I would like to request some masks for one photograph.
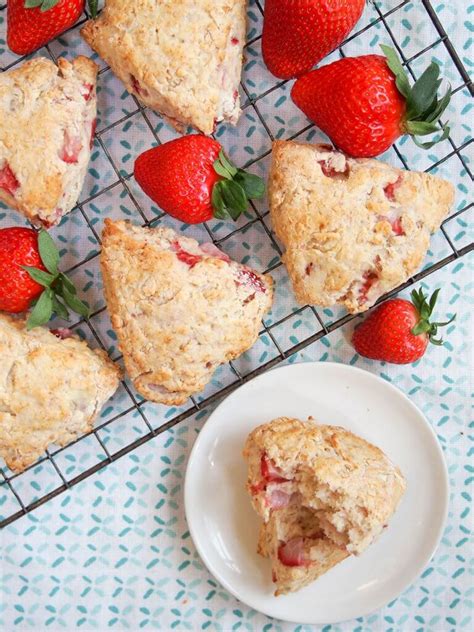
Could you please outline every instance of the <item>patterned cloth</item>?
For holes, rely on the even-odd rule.
[[[197,433],[213,408],[206,408],[4,529],[1,534],[3,579],[0,585],[0,625],[3,630],[118,629],[292,631],[310,630],[368,632],[443,632],[473,629],[472,611],[474,562],[472,546],[472,438],[469,434],[469,397],[472,391],[472,294],[474,259],[468,254],[427,277],[420,285],[429,291],[443,287],[437,313],[442,316],[457,312],[457,320],[447,329],[445,348],[430,348],[422,360],[410,366],[385,365],[359,358],[348,344],[351,324],[326,336],[286,361],[333,361],[354,364],[383,377],[409,395],[435,428],[447,462],[451,488],[449,517],[439,550],[419,579],[397,599],[374,614],[347,623],[319,628],[278,622],[247,608],[224,591],[203,566],[190,538],[183,512],[183,484],[186,461]],[[74,268],[72,275],[97,315],[76,330],[96,345],[98,338],[114,358],[119,357],[114,334],[104,311],[97,257],[103,216],[128,217],[139,221],[159,219],[160,213],[140,191],[131,176],[135,156],[158,140],[164,142],[176,134],[153,112],[143,111],[105,66],[99,77],[99,132],[79,207],[51,232],[62,248],[63,265]],[[404,160],[411,169],[428,169],[455,182],[458,194],[452,218],[434,238],[425,265],[436,263],[474,240],[467,211],[454,217],[454,212],[468,206],[471,181],[472,147],[463,147],[472,136],[473,109],[469,94],[421,1],[382,0],[368,5],[354,37],[343,47],[346,55],[377,51],[378,42],[391,42],[388,28],[400,45],[416,77],[433,55],[456,90],[448,113],[453,127],[451,138],[425,153],[405,138],[382,157],[398,167]],[[271,137],[317,140],[323,137],[290,102],[288,82],[282,85],[266,71],[260,56],[261,8],[257,2],[249,2],[249,41],[243,78],[245,110],[237,128],[218,125],[217,137],[238,164],[250,163],[255,173],[267,173]],[[263,332],[254,348],[234,364],[243,375],[279,355],[277,345],[285,351],[322,328],[313,311],[307,308],[278,325],[279,320],[297,309],[270,233],[265,201],[234,224],[215,221],[208,228],[229,255],[261,270],[272,268],[277,287],[275,306],[265,322],[271,333]],[[91,436],[55,455],[55,462],[67,481],[106,458],[102,445],[112,454],[191,407],[193,402],[179,409],[145,404],[127,381],[102,412],[98,437]],[[432,2],[468,70],[472,69],[472,1]],[[26,505],[62,484],[52,464],[46,461],[11,482]],[[73,55],[88,51],[75,28],[39,52],[45,55]],[[201,400],[237,380],[230,367],[221,367]],[[5,10],[0,7],[0,68],[5,69],[18,61],[4,46]],[[6,486],[0,487],[0,518],[18,511],[18,502]],[[24,223],[18,215],[0,207],[0,226]],[[320,319],[328,325],[342,315],[339,310],[319,310]],[[199,239],[208,239],[205,227],[181,227],[182,231]],[[416,56],[434,43],[434,49]],[[453,150],[462,147],[459,157]]]

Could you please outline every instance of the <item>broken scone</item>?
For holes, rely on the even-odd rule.
[[[56,224],[75,206],[83,185],[91,150],[96,120],[96,77],[98,68],[94,62],[82,55],[71,62],[63,58],[58,59],[57,66],[50,60],[41,57],[33,59],[12,70],[0,74],[0,200],[22,213],[34,224],[47,228]]]
[[[275,233],[287,249],[283,257],[298,301],[325,307],[341,304],[351,313],[361,312],[372,306],[379,297],[403,283],[420,268],[429,247],[430,234],[436,231],[449,212],[454,200],[454,187],[446,181],[428,174],[397,169],[373,159],[352,159],[326,145],[311,145],[294,142],[276,141],[273,146],[272,162],[269,184],[270,212]]]
[[[129,92],[133,94],[144,104],[164,115],[180,130],[189,125],[206,134],[211,134],[217,122],[223,120],[236,124],[240,113],[239,88],[246,28],[246,0],[188,0],[184,2],[145,0],[106,0],[105,8],[96,20],[90,20],[80,32],[91,47],[109,64],[113,71],[123,82]]]
[[[193,239],[185,237],[168,228],[142,228],[125,221],[106,220],[102,240],[101,265],[107,304],[127,369],[136,389],[145,397],[153,401],[171,405],[183,404],[189,396],[203,389],[219,365],[235,358],[251,347],[257,339],[263,315],[271,307],[273,291],[272,279],[234,261],[210,243],[199,244]]]
[[[405,481],[399,469],[393,465],[380,449],[341,427],[324,425],[287,418],[280,418],[254,429],[247,439],[243,454],[248,463],[248,478],[247,487],[254,508],[263,520],[257,552],[271,559],[273,580],[276,585],[276,595],[294,591],[310,583],[351,554],[360,554],[372,543],[387,525],[405,490]]]
[[[19,472],[35,462],[50,444],[65,445],[80,435],[91,430],[95,419],[104,404],[115,392],[119,384],[120,370],[103,351],[90,349],[86,343],[73,336],[69,330],[58,330],[56,334],[45,328],[39,327],[27,332],[25,322],[0,313],[0,454],[10,469]]]

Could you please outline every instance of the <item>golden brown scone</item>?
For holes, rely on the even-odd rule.
[[[106,219],[102,239],[101,265],[107,304],[128,372],[137,390],[148,399],[170,405],[182,404],[191,395],[203,389],[219,365],[237,357],[252,346],[258,337],[261,319],[271,305],[273,293],[271,276],[258,274],[249,268],[231,260],[211,243],[201,244],[168,228],[142,228],[125,221],[113,221]]]
[[[296,591],[313,582],[340,562],[349,556],[347,550],[337,545],[325,535],[319,524],[317,513],[298,504],[292,504],[277,511],[272,511],[268,522],[262,522],[257,550],[260,555],[270,558],[272,565],[272,580],[275,585],[275,596]]]
[[[213,132],[216,122],[224,120],[236,123],[240,113],[239,92],[243,47],[245,43],[246,4],[244,0],[117,0],[106,0],[105,8],[97,19],[87,22],[80,32],[90,46],[110,65],[113,71],[124,83],[128,91],[136,96],[141,102],[169,118],[179,131],[189,124],[207,135]]]
[[[12,70],[0,74],[0,199],[23,214],[33,223],[47,228],[58,223],[62,217],[74,207],[81,191],[89,160],[96,118],[96,77],[98,68],[94,62],[80,55],[72,63],[63,58],[58,59],[57,66],[50,60],[41,57],[33,59]]]
[[[317,424],[309,420],[305,422],[296,419],[280,418],[256,428],[247,439],[244,450],[244,456],[248,462],[248,481],[247,486],[254,508],[264,521],[268,521],[272,512],[296,503],[317,512],[319,524],[325,535],[337,545],[346,548],[349,553],[359,554],[372,543],[387,525],[405,490],[405,481],[399,469],[393,465],[381,450],[363,439],[340,427]]]
[[[283,259],[289,273],[297,300],[302,304],[325,306],[343,305],[350,313],[364,312],[381,296],[404,282],[419,269],[428,250],[430,234],[436,231],[448,213],[454,201],[454,187],[448,182],[428,174],[397,169],[373,159],[351,159],[325,145],[311,145],[287,141],[275,141],[273,148],[269,185],[269,197],[272,222],[277,236],[283,243],[286,249]]]
[[[10,469],[19,472],[35,462],[50,444],[66,445],[78,436],[92,429],[94,420],[105,402],[113,395],[119,384],[120,370],[103,351],[90,349],[86,343],[73,336],[68,330],[58,330],[56,335],[45,328],[39,327],[27,332],[24,321],[0,313],[0,453]]]

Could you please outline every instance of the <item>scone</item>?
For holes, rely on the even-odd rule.
[[[292,504],[277,511],[272,511],[268,522],[262,522],[257,550],[260,555],[269,558],[272,564],[272,580],[275,585],[275,596],[298,590],[311,583],[350,555],[345,548],[337,545],[325,535],[319,524],[317,513],[298,504]]]
[[[41,57],[33,59],[12,70],[0,74],[0,200],[22,213],[33,223],[47,228],[59,223],[60,219],[74,207],[82,188],[90,155],[96,119],[96,77],[98,68],[94,62],[80,55],[72,63],[63,58],[58,59],[57,67],[51,60]]]
[[[120,371],[102,350],[90,350],[86,343],[71,335],[68,330],[58,330],[57,335],[44,328],[36,328],[27,332],[25,322],[0,313],[0,454],[10,469],[19,472],[35,462],[50,444],[65,445],[80,435],[92,429],[94,420],[107,400],[113,395],[119,384]]]
[[[263,315],[272,304],[273,284],[271,276],[258,274],[249,268],[231,260],[211,243],[200,244],[167,228],[142,228],[123,221],[106,220],[102,238],[101,265],[107,304],[129,376],[138,392],[150,400],[170,405],[183,404],[189,396],[202,390],[211,378],[215,369],[221,364],[235,358],[251,347],[257,339]]]
[[[272,560],[273,579],[276,584],[276,594],[294,591],[311,582],[350,554],[361,554],[387,526],[405,491],[405,481],[399,469],[393,465],[381,450],[363,439],[340,427],[317,424],[310,420],[303,422],[297,419],[279,418],[257,428],[248,435],[243,454],[248,463],[247,488],[254,508],[263,521],[258,547],[258,551]]]
[[[136,96],[141,102],[165,116],[181,131],[189,124],[207,135],[213,132],[216,122],[223,120],[236,123],[240,113],[239,90],[246,25],[246,0],[133,0],[106,0],[105,8],[97,19],[87,22],[80,32],[90,46],[109,64],[113,71],[124,83],[128,91]]]
[[[450,183],[428,174],[397,169],[373,159],[352,159],[326,145],[310,145],[293,142],[278,141],[274,143],[269,184],[270,211],[275,232],[286,248],[283,259],[288,271],[297,300],[302,304],[325,306],[343,305],[350,313],[362,312],[372,306],[379,297],[403,283],[420,268],[429,246],[430,234],[436,231],[448,213],[454,201],[454,188]]]

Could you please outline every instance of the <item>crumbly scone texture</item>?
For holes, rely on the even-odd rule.
[[[404,282],[419,269],[428,250],[430,234],[436,231],[452,206],[454,199],[454,187],[448,182],[429,174],[400,170],[373,159],[352,159],[326,145],[311,145],[289,141],[276,141],[273,146],[269,185],[270,212],[275,232],[286,248],[283,259],[289,273],[297,300],[302,304],[325,306],[343,305],[350,313],[364,312],[381,296]]]
[[[239,86],[246,32],[246,0],[130,0],[106,0],[106,6],[97,19],[87,22],[80,32],[90,46],[109,64],[113,71],[124,83],[128,91],[136,96],[141,102],[167,117],[180,131],[189,124],[207,135],[213,132],[216,122],[224,120],[236,123],[240,113]]]
[[[25,322],[0,313],[0,454],[10,469],[19,472],[35,462],[50,444],[65,445],[80,435],[92,429],[94,420],[105,402],[113,395],[119,384],[120,370],[103,351],[90,349],[86,343],[75,337],[61,339],[45,328],[39,327],[27,332]]]
[[[247,486],[255,510],[267,523],[273,510],[296,503],[317,512],[320,527],[328,538],[351,553],[359,554],[369,546],[388,524],[404,493],[406,485],[404,477],[399,470],[380,449],[341,427],[317,424],[310,420],[304,422],[296,419],[280,418],[256,428],[249,436],[244,447],[244,456],[248,462],[248,481]],[[265,481],[262,458],[275,474]]]
[[[63,215],[69,212],[76,203],[82,188],[89,159],[96,118],[96,79],[98,68],[93,61],[82,55],[70,62],[64,58],[58,59],[57,65],[50,60],[41,57],[33,59],[12,70],[0,74],[0,200],[23,214],[33,223],[47,228],[58,223]]]
[[[128,372],[137,390],[148,399],[170,405],[183,404],[190,395],[203,390],[219,365],[237,357],[252,346],[257,339],[263,315],[272,306],[273,282],[270,276],[258,274],[249,268],[233,261],[212,244],[201,244],[168,228],[142,228],[125,221],[113,221],[106,219],[102,239],[101,267],[107,304]]]
[[[270,559],[272,566],[272,580],[275,585],[275,596],[277,596],[298,590],[311,583],[349,556],[347,550],[337,545],[328,538],[320,527],[316,512],[297,504],[293,504],[285,508],[272,512],[268,521],[262,523],[257,550],[259,554]],[[290,549],[290,556],[292,551],[300,555],[305,562],[300,565],[290,566],[284,563],[280,559],[282,548],[286,547]]]

